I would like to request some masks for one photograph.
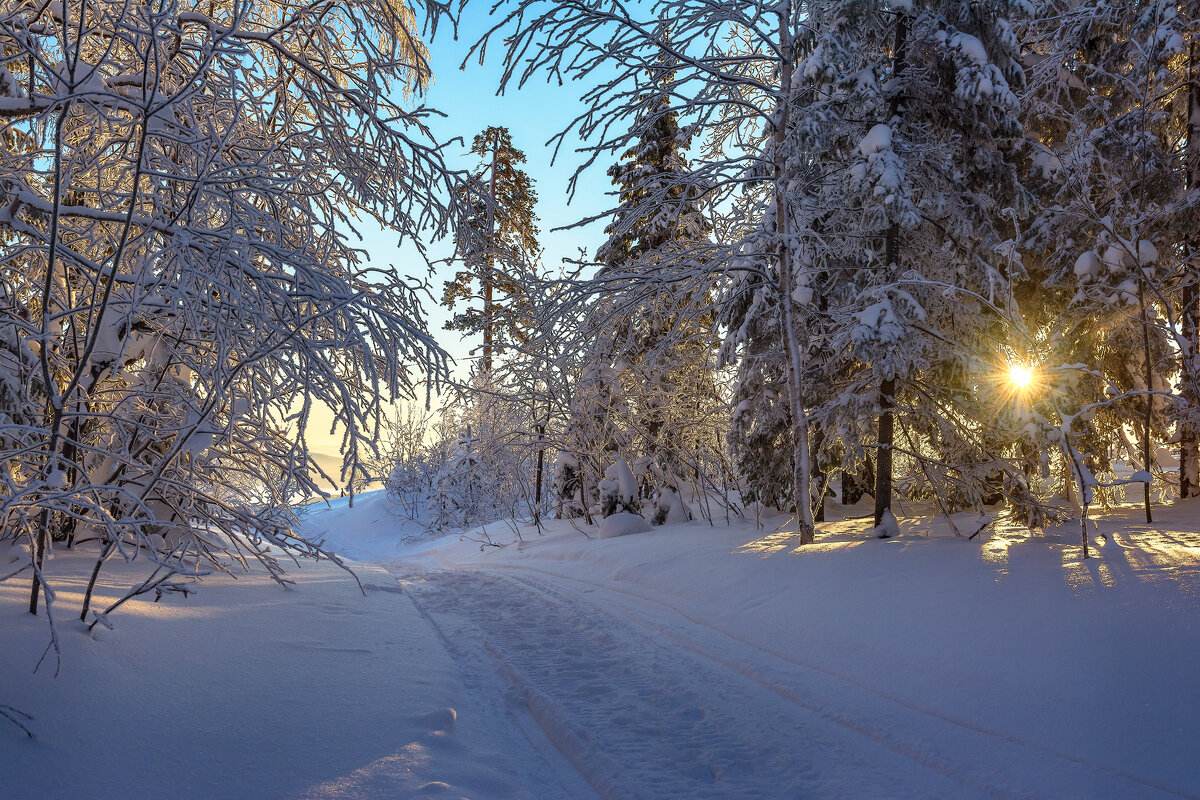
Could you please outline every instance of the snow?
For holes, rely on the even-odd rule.
[[[879,523],[874,529],[875,535],[879,538],[893,538],[899,535],[900,531],[898,521],[890,508],[884,510]]]
[[[989,63],[988,55],[984,46],[978,38],[964,32],[956,32],[949,37],[948,44],[951,49],[956,50],[969,62],[978,67],[983,67]]]
[[[666,523],[682,523],[692,519],[692,513],[687,503],[677,491],[666,487],[658,489],[656,503],[658,513],[663,515]]]
[[[1138,257],[1139,265],[1143,266],[1152,264],[1158,261],[1159,255],[1157,248],[1150,240],[1139,240],[1137,244]]]
[[[791,296],[793,301],[798,305],[806,307],[811,305],[814,297],[814,290],[810,285],[804,284],[798,284],[794,289]]]
[[[1077,259],[1074,266],[1074,274],[1082,279],[1097,278],[1101,273],[1102,265],[1101,261],[1094,251],[1089,250],[1081,254]]]
[[[887,124],[875,124],[859,143],[859,149],[864,157],[869,157],[891,148],[892,144],[892,130]]]
[[[304,528],[349,556],[366,592],[334,564],[304,562],[285,591],[260,572],[207,578],[189,597],[130,603],[113,617],[114,630],[87,634],[66,618],[83,580],[62,583],[63,673],[31,672],[46,643],[44,620],[24,612],[25,584],[0,583],[0,701],[33,715],[34,741],[0,719],[0,760],[5,800],[37,797],[574,798],[987,797],[1154,798],[1199,796],[1200,690],[1191,673],[1200,656],[1194,621],[1200,605],[1200,505],[1156,506],[1154,526],[1143,524],[1133,506],[1092,515],[1090,534],[1109,541],[1096,558],[1081,560],[1078,523],[1034,534],[997,515],[974,541],[954,536],[945,522],[902,507],[893,539],[873,539],[870,522],[833,503],[814,544],[802,547],[782,516],[757,529],[753,520],[671,523],[627,537],[584,536],[567,521],[551,521],[542,534],[497,523],[486,532],[499,547],[480,547],[477,532],[422,540],[379,492],[311,507]],[[61,576],[83,574],[94,555],[59,550],[47,567]],[[142,571],[106,570],[101,593],[111,598]],[[972,532],[985,518],[965,513],[956,527]]]
[[[611,538],[645,532],[651,530],[651,525],[642,516],[626,512],[618,512],[603,519],[599,526],[598,537],[602,539]]]
[[[619,458],[605,470],[604,476],[605,480],[601,482],[602,487],[605,482],[611,482],[611,487],[620,503],[631,504],[636,502],[639,491],[638,482],[628,464],[624,459]]]
[[[61,674],[54,678],[53,655],[37,674],[32,671],[47,642],[45,620],[30,616],[24,608],[28,584],[0,583],[0,672],[4,678],[0,701],[33,715],[34,741],[0,718],[0,795],[7,800],[42,798],[327,798],[421,798],[433,795],[439,782],[447,796],[532,800],[520,772],[527,768],[490,738],[498,731],[481,726],[481,710],[470,700],[456,668],[438,638],[383,567],[356,564],[365,597],[348,574],[327,562],[301,566],[294,589],[282,590],[263,573],[208,579],[186,599],[130,603],[112,616],[113,631],[97,629],[91,635],[60,609],[64,653]],[[102,574],[101,595],[111,599],[145,574],[111,567]],[[58,552],[50,567],[57,572],[87,570],[95,554]],[[59,603],[78,605],[82,580],[61,587]]]
[[[1043,146],[1036,145],[1032,158],[1033,169],[1040,174],[1043,180],[1055,180],[1063,169],[1063,165],[1057,154]],[[1077,275],[1080,264],[1077,260],[1076,265]]]

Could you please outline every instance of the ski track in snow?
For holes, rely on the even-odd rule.
[[[405,590],[443,638],[469,686],[486,698],[504,697],[505,708],[493,708],[518,726],[533,746],[541,733],[563,754],[597,794],[605,798],[663,798],[944,797],[1164,798],[1190,795],[1094,763],[928,712],[817,668],[779,657],[733,638],[654,601],[597,584],[516,568],[503,570],[416,571],[399,576]],[[572,785],[548,762],[530,773],[543,798],[588,796],[587,788]]]

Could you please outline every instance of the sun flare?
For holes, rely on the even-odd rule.
[[[1017,389],[1022,390],[1028,389],[1032,384],[1034,377],[1032,370],[1023,365],[1015,364],[1010,367],[1009,374],[1009,380]]]

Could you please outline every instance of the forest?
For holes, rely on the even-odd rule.
[[[971,538],[1003,518],[1035,529],[1078,519],[1086,558],[1089,510],[1137,493],[1148,522],[1158,506],[1200,495],[1200,5],[1194,0],[781,0],[777,2],[501,0],[493,9],[451,2],[2,0],[0,25],[0,538],[24,554],[0,568],[0,582],[26,582],[30,612],[76,616],[91,629],[128,600],[188,593],[193,579],[258,563],[282,583],[292,554],[340,559],[298,530],[297,511],[313,498],[378,482],[436,531],[567,518],[586,528],[621,513],[660,523],[785,511],[802,544],[812,542],[828,505],[870,502],[870,535],[893,537],[908,508],[929,508]],[[492,15],[465,58],[496,63],[499,92],[545,82],[570,86],[586,109],[547,143],[575,177],[605,169],[613,188],[600,241],[581,241],[579,259],[543,264],[534,182],[522,167],[526,155],[502,125],[439,136],[427,105],[431,50],[447,44],[464,14]],[[46,555],[87,545],[92,563],[81,606],[57,607]],[[365,223],[381,225],[418,254],[407,272],[380,267],[352,236]],[[345,461],[340,474],[324,472],[309,449],[315,408],[330,408]],[[145,576],[105,607],[92,605],[92,589],[108,564],[138,560]],[[470,364],[452,364],[424,306],[450,308],[451,328],[475,342]],[[451,158],[470,144],[471,169]]]

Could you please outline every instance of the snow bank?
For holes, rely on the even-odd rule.
[[[47,643],[45,618],[26,613],[28,582],[0,583],[0,701],[33,715],[34,741],[0,718],[0,795],[4,800],[178,798],[222,800],[280,798],[425,798],[438,790],[448,797],[530,799],[522,761],[491,738],[498,731],[484,726],[482,711],[461,683],[457,667],[390,574],[377,566],[359,565],[365,597],[349,574],[329,563],[306,562],[291,573],[296,587],[284,590],[260,572],[208,578],[188,597],[153,602],[134,600],[113,615],[114,629],[89,634],[69,615],[81,597],[84,579],[60,582],[59,619],[64,650],[61,675],[54,677],[53,655],[36,675],[33,669]],[[101,602],[109,601],[145,575],[113,565],[102,573]],[[54,574],[85,576],[95,554],[59,552],[49,564]]]
[[[646,532],[650,530],[651,526],[645,519],[638,515],[626,512],[618,512],[602,520],[599,526],[598,538],[605,539]]]

